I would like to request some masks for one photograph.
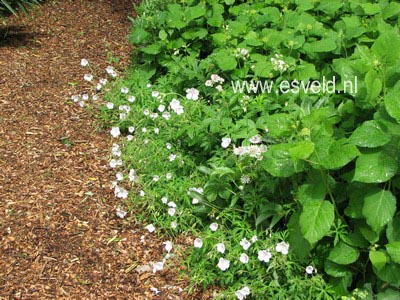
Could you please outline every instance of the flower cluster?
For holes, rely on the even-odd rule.
[[[275,71],[286,72],[284,71],[288,70],[289,66],[283,59],[283,55],[281,54],[275,54],[275,57],[272,57],[270,60],[273,66]]]
[[[268,150],[267,146],[265,145],[251,145],[249,146],[244,146],[236,147],[233,149],[233,153],[236,155],[241,156],[249,156],[257,159],[260,160],[262,159],[262,154]]]
[[[205,86],[210,87],[214,87],[214,85],[216,85],[215,87],[217,90],[217,91],[221,92],[223,89],[222,85],[225,81],[225,79],[216,74],[212,74],[210,78],[210,79],[205,82]]]
[[[245,60],[249,58],[249,50],[248,50],[244,48],[237,48],[235,51],[235,57],[241,58]]]

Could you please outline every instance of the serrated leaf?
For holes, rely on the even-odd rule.
[[[321,40],[309,43],[305,43],[304,46],[304,50],[309,53],[324,52],[330,52],[334,51],[337,47],[336,41],[332,39],[323,39]]]
[[[329,231],[334,221],[334,207],[330,202],[326,201],[317,201],[307,201],[303,206],[303,210],[300,216],[300,221],[301,231],[304,237],[312,244],[318,241],[324,237]]]
[[[325,182],[320,181],[317,183],[307,184],[303,184],[299,189],[299,191],[297,195],[301,204],[305,204],[306,202],[313,201],[322,201],[325,199],[326,191],[326,187],[324,183]]]
[[[377,270],[381,270],[385,265],[387,263],[387,259],[386,254],[380,251],[371,250],[369,253],[369,258],[372,264]]]
[[[276,144],[278,145],[273,145],[269,148],[267,152],[264,153],[264,157],[261,163],[262,168],[272,175],[278,177],[288,177],[292,175],[296,172],[293,161],[289,155],[290,144]]]
[[[216,63],[218,66],[222,71],[226,71],[235,69],[237,65],[237,61],[236,60],[228,51],[224,50],[219,52],[215,55],[215,59]]]
[[[397,157],[393,156],[392,153],[380,148],[365,150],[356,160],[356,165],[355,172],[353,180],[366,183],[379,183],[384,182],[389,180],[396,174],[397,170]]]
[[[386,249],[392,260],[397,263],[400,263],[400,242],[393,242],[386,245]]]
[[[330,252],[328,259],[338,264],[343,265],[347,265],[353,263],[358,259],[359,255],[359,251],[343,242],[339,242]]]
[[[350,272],[350,271],[347,266],[337,264],[329,260],[326,260],[325,263],[324,267],[324,271],[329,275],[336,278],[343,277],[349,274]]]
[[[395,88],[389,91],[385,97],[384,98],[385,107],[386,109],[388,114],[393,118],[400,122],[400,84],[396,84]]]
[[[356,146],[351,144],[347,139],[343,138],[339,140],[335,140],[331,139],[323,143],[316,143],[316,147],[315,151],[319,160],[320,164],[324,167],[328,169],[337,169],[343,167],[359,155],[359,152]]]
[[[391,134],[384,132],[380,125],[376,121],[372,120],[365,122],[354,131],[349,140],[354,144],[361,147],[368,147],[370,148],[382,146],[388,143],[391,139]]]
[[[391,221],[396,211],[396,199],[390,191],[376,188],[374,190],[367,194],[365,198],[362,212],[366,219],[367,224],[375,231],[377,231],[382,227]]]
[[[298,160],[304,160],[310,157],[310,156],[313,152],[315,148],[314,143],[310,141],[299,141],[301,142],[297,142],[294,146],[289,149],[289,154],[293,159]]]

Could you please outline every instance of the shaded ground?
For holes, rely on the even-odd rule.
[[[111,193],[109,185],[114,175],[107,169],[111,144],[110,135],[96,128],[94,115],[69,100],[71,95],[89,88],[82,83],[84,71],[79,63],[81,58],[86,58],[102,71],[108,65],[106,57],[120,57],[119,68],[126,66],[129,61],[130,47],[125,38],[129,31],[130,23],[126,17],[133,12],[130,0],[70,1],[49,1],[33,12],[31,17],[9,18],[8,36],[4,39],[2,31],[0,40],[0,299],[202,299],[200,295],[189,297],[179,290],[185,287],[185,281],[178,282],[179,275],[167,270],[155,274],[151,272],[138,272],[136,267],[160,260],[164,253],[162,242],[143,229],[143,225],[139,225],[117,218],[115,210],[121,203]],[[151,291],[152,286],[163,292],[157,295]],[[140,242],[141,235],[145,235],[145,243]]]

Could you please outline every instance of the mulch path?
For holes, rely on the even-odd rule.
[[[71,94],[82,93],[91,87],[83,82],[84,69],[80,66],[80,58],[86,58],[99,69],[104,70],[111,55],[120,58],[117,68],[122,71],[129,63],[131,48],[126,38],[130,28],[130,22],[126,17],[133,14],[132,3],[128,0],[72,0],[68,1],[49,1],[32,11],[29,16],[12,17],[8,18],[8,35],[4,38],[4,26],[0,33],[0,288],[0,299],[207,299],[206,295],[187,296],[182,290],[188,285],[185,279],[179,280],[179,264],[154,274],[151,270],[139,269],[152,261],[159,261],[165,254],[162,241],[145,230],[143,224],[136,224],[132,215],[129,220],[116,217],[116,208],[122,202],[115,198],[109,186],[115,175],[109,170],[108,163],[112,142],[108,132],[96,126],[95,112],[78,106],[70,100]],[[161,292],[157,294],[149,288],[156,288]]]

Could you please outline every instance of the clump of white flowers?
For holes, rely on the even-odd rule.
[[[246,298],[249,294],[250,296],[250,291],[249,287],[246,286],[241,289],[235,292],[235,294],[238,300],[242,300]]]
[[[249,50],[248,50],[244,48],[237,48],[235,51],[235,57],[241,58],[245,60],[249,58]]]
[[[275,57],[272,57],[270,60],[274,68],[274,70],[282,72],[284,72],[288,70],[289,66],[283,59],[283,55],[281,54],[275,54]]]
[[[248,146],[242,146],[234,148],[233,151],[234,154],[240,156],[248,156],[259,159],[259,160],[262,159],[262,154],[268,150],[267,146],[265,145],[252,145]]]

